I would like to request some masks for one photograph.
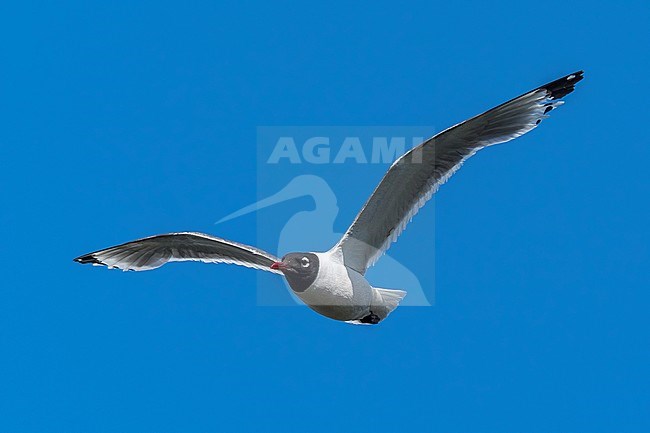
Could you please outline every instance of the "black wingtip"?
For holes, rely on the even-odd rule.
[[[85,264],[101,264],[101,262],[91,254],[87,254],[73,259],[73,261],[78,263]]]
[[[574,90],[576,84],[584,78],[584,71],[581,70],[565,76],[559,79],[540,87],[540,89],[543,89],[549,92],[549,99],[553,100],[562,98],[570,93]]]

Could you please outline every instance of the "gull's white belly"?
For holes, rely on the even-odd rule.
[[[295,294],[311,308],[321,314],[334,319],[346,321],[359,319],[369,314],[372,297],[372,288],[365,278],[357,272],[346,267],[328,253],[317,253],[320,263],[318,276],[312,285],[304,291]]]

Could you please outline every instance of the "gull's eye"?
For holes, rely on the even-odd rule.
[[[307,268],[305,267],[309,267],[310,263],[309,259],[307,257],[303,257],[301,260],[301,266]]]

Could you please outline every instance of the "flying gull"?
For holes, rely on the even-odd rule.
[[[396,240],[416,213],[465,161],[482,148],[512,140],[532,130],[556,108],[563,104],[562,98],[572,92],[576,84],[583,79],[583,71],[578,71],[535,89],[441,132],[405,153],[393,163],[344,235],[328,252],[292,252],[280,258],[254,247],[200,233],[186,232],[172,233],[148,237],[80,256],[75,261],[84,264],[102,265],[123,270],[144,271],[154,269],[172,261],[201,261],[207,263],[231,263],[283,275],[296,296],[315,311],[326,317],[354,324],[377,324],[388,316],[399,304],[407,292],[372,287],[365,277],[366,272]]]

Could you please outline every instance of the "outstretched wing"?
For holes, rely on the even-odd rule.
[[[74,261],[84,264],[103,265],[124,270],[144,271],[157,268],[168,262],[179,261],[201,261],[207,263],[224,263],[235,264],[281,274],[280,270],[274,270],[269,267],[279,259],[268,253],[250,246],[199,233],[182,232],[159,235],[145,238],[101,250],[78,257]]]
[[[534,129],[550,111],[563,103],[559,99],[572,92],[576,83],[583,79],[583,71],[578,71],[522,95],[468,120],[454,126],[436,135],[403,155],[390,168],[338,244],[333,248],[342,250],[345,265],[363,274],[388,248],[398,237],[412,218],[437,190],[462,164],[465,160],[484,147],[509,141]]]

